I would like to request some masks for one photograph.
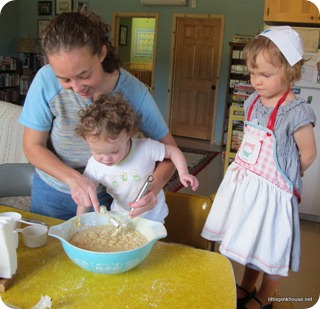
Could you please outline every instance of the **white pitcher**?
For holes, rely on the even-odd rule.
[[[12,225],[9,218],[0,218],[0,278],[11,278],[16,273],[17,267],[17,261],[16,246],[14,238],[14,233]]]

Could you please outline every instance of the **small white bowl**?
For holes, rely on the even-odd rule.
[[[18,231],[22,233],[22,236],[24,245],[30,248],[35,248],[40,247],[46,244],[47,241],[48,229],[46,226],[38,225],[32,225],[19,230]]]

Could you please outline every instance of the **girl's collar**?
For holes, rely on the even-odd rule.
[[[118,165],[122,164],[126,162],[131,158],[133,153],[134,153],[136,146],[136,140],[132,138],[131,137],[129,141],[130,143],[130,148],[127,155],[126,156],[126,157],[116,164]]]

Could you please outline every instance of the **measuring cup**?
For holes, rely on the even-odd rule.
[[[31,225],[33,226],[28,226],[24,228],[20,229],[16,229],[17,232],[21,232],[22,234],[23,242],[25,246],[31,248],[35,248],[40,247],[46,244],[47,241],[48,227],[47,227],[43,225]]]

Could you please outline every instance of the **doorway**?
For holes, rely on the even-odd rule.
[[[112,18],[113,40],[113,45],[116,48],[123,63],[122,67],[141,80],[148,88],[152,95],[154,91],[155,64],[156,62],[156,50],[157,34],[158,14],[156,13],[114,13]]]
[[[173,135],[204,140],[209,140],[212,144],[214,141],[215,121],[217,109],[219,83],[222,49],[224,25],[224,16],[218,15],[174,15],[174,27],[173,31],[171,63],[169,107],[170,113],[170,130]]]

